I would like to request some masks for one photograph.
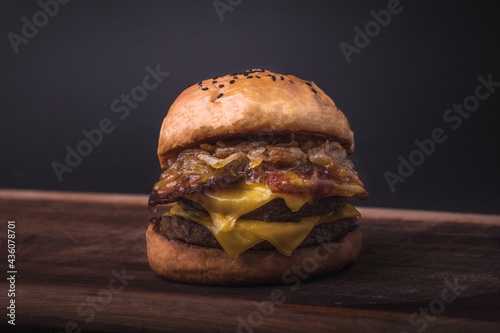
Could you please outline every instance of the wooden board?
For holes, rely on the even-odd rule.
[[[5,244],[8,220],[16,220],[16,331],[59,332],[102,332],[161,332],[197,331],[212,332],[300,332],[345,331],[378,332],[382,331],[405,332],[496,332],[500,331],[500,216],[490,215],[444,213],[368,208],[359,208],[363,215],[360,223],[364,236],[363,250],[356,264],[336,274],[312,279],[305,277],[289,284],[247,287],[220,287],[191,285],[172,282],[156,276],[149,268],[146,255],[145,233],[147,222],[153,215],[147,210],[147,196],[70,193],[12,190],[0,190],[1,245],[5,258],[1,267],[7,272]],[[8,283],[2,278],[1,304],[4,312],[9,299],[6,294]],[[460,289],[455,300],[445,281],[458,284]],[[10,328],[4,313],[0,329]],[[420,310],[429,312],[425,317],[420,314]]]

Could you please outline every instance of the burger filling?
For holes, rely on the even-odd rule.
[[[344,149],[338,142],[311,140],[297,142],[292,139],[285,143],[277,139],[270,143],[262,141],[252,142],[245,141],[227,142],[218,142],[214,145],[202,144],[197,148],[187,149],[170,158],[160,180],[154,187],[149,202],[151,209],[157,205],[179,201],[162,219],[160,224],[154,228],[169,238],[209,247],[214,239],[233,258],[250,248],[258,249],[273,246],[281,253],[289,256],[299,246],[311,243],[310,239],[316,235],[316,230],[338,230],[331,236],[347,233],[353,225],[342,221],[354,221],[359,214],[354,207],[346,203],[349,198],[354,197],[364,200],[368,195]],[[182,237],[177,233],[179,224],[206,231],[195,233],[205,235],[206,243],[190,237]]]
[[[164,215],[159,219],[153,218],[151,223],[154,223],[154,230],[171,240],[177,240],[189,244],[206,247],[219,248],[223,248],[217,239],[210,231],[202,225],[187,218],[176,215]],[[357,228],[356,218],[346,218],[334,222],[324,223],[314,227],[296,248],[309,247],[331,242],[338,242],[348,233]],[[266,240],[259,242],[250,248],[253,250],[276,250],[276,246]],[[241,248],[233,246],[226,246],[228,253],[231,257],[236,257]],[[294,244],[291,244],[290,248],[279,247],[279,249],[282,254],[292,253]],[[293,243],[297,243],[296,239]]]

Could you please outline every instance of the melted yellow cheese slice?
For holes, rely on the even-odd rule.
[[[213,211],[210,215],[205,212],[184,210],[181,206],[175,205],[167,215],[178,215],[192,220],[204,226],[210,230],[229,257],[234,258],[255,245],[265,240],[274,245],[279,252],[285,255],[290,256],[294,250],[298,247],[316,225],[335,221],[340,219],[360,216],[359,212],[350,204],[346,204],[345,206],[331,213],[322,215],[302,218],[299,222],[266,222],[257,220],[241,219],[235,220],[232,228],[226,230],[222,230],[217,227],[212,219]]]
[[[194,194],[187,194],[185,197],[200,204],[209,213],[216,231],[229,231],[234,228],[236,220],[242,216],[262,206],[272,200],[281,197],[292,211],[297,211],[307,202],[311,202],[310,198],[293,195],[274,193],[264,184],[253,184],[249,185],[242,182],[237,184],[233,184],[227,188],[218,188],[212,191],[198,192]]]

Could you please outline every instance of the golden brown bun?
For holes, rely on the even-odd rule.
[[[349,233],[338,243],[329,243],[316,247],[300,248],[294,251],[291,256],[285,256],[275,251],[257,251],[249,250],[243,253],[235,259],[231,259],[222,249],[204,247],[188,244],[174,240],[170,240],[153,230],[154,223],[150,225],[146,233],[148,258],[151,268],[160,276],[176,281],[199,284],[220,285],[243,285],[279,282],[290,283],[291,269],[295,266],[300,268],[303,273],[313,276],[340,270],[347,264],[355,261],[361,249],[362,241],[362,235],[359,227]]]
[[[284,75],[266,71],[261,72],[258,70],[245,76],[241,74],[208,79],[189,87],[180,94],[170,108],[162,124],[159,141],[158,154],[162,168],[166,167],[166,161],[169,156],[181,150],[202,143],[232,137],[244,138],[246,136],[269,132],[277,134],[295,132],[303,132],[325,136],[339,141],[350,155],[354,150],[353,133],[346,118],[331,99],[313,82],[305,81],[292,75]]]

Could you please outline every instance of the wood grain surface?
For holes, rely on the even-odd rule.
[[[139,195],[92,194],[11,190],[0,190],[0,236],[3,258],[2,271],[7,272],[6,236],[8,220],[16,220],[16,331],[58,332],[302,332],[500,332],[500,216],[367,208],[359,208],[363,215],[360,222],[364,237],[363,250],[356,263],[340,272],[317,278],[308,278],[306,269],[302,267],[301,276],[286,284],[245,287],[220,287],[191,285],[172,282],[158,277],[150,270],[146,255],[145,232],[148,220],[154,215],[147,210],[147,197]],[[6,313],[8,282],[2,278],[1,306]],[[0,328],[4,332],[12,329],[4,313]]]

